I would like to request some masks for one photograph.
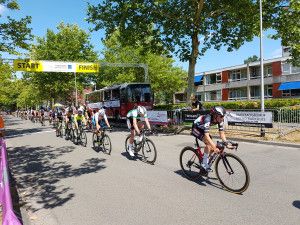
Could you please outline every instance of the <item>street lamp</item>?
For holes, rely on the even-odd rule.
[[[260,10],[260,61],[261,79],[261,112],[264,112],[265,108],[264,110],[264,74],[263,57],[263,32],[262,9],[262,0],[259,0]],[[265,135],[265,131],[262,125],[261,128],[261,136],[264,137]]]

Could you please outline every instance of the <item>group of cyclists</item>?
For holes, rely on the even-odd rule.
[[[221,106],[215,106],[211,108],[210,112],[205,115],[201,115],[193,122],[191,134],[205,144],[202,166],[207,172],[211,170],[208,163],[209,155],[214,152],[218,153],[219,150],[216,144],[214,143],[210,134],[210,126],[217,125],[219,130],[219,135],[223,142],[229,145],[226,138],[224,130],[224,117],[227,111]],[[75,124],[75,130],[80,126],[90,124],[95,132],[100,132],[105,128],[109,128],[111,127],[105,112],[105,107],[98,110],[94,110],[81,106],[77,108],[71,106],[66,108],[60,107],[48,111],[49,116],[49,120],[56,121],[60,123],[65,122],[67,125],[70,121]],[[143,106],[137,106],[127,113],[127,125],[130,130],[130,137],[127,151],[131,158],[135,156],[132,148],[134,140],[140,141],[141,132],[146,123],[147,129],[151,131],[151,126],[148,117],[146,108]],[[39,111],[35,110],[31,110],[19,112],[21,116],[28,116],[31,118],[39,117],[41,121],[44,119],[45,109],[41,108]]]

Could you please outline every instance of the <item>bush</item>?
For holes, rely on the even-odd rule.
[[[249,101],[245,100],[247,101],[239,101],[217,102],[203,102],[203,104],[204,108],[208,109],[214,106],[220,105],[227,109],[231,110],[240,109],[260,109],[260,101]],[[265,100],[265,109],[269,109],[290,108],[291,107],[294,109],[300,109],[300,99],[267,99],[269,100]],[[154,106],[155,111],[156,110],[171,110],[179,108],[189,107],[190,105],[186,103],[182,103],[178,104],[158,105]]]

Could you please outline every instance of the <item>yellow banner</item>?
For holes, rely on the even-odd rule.
[[[19,71],[36,72],[42,72],[43,70],[42,62],[38,61],[26,60],[14,60],[13,62],[13,66],[15,71]]]
[[[76,63],[76,73],[95,73],[99,72],[99,66],[100,68],[99,64],[93,63]]]

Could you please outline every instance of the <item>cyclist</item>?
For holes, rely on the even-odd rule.
[[[137,106],[137,108],[129,111],[127,114],[127,123],[128,127],[131,131],[131,134],[129,142],[128,151],[129,155],[132,157],[134,157],[134,153],[132,149],[132,145],[134,140],[134,137],[136,134],[140,136],[141,132],[141,128],[142,130],[144,128],[144,124],[142,123],[141,118],[144,118],[146,125],[149,130],[151,130],[151,127],[148,119],[147,112],[146,108],[143,106]]]
[[[78,129],[78,127],[82,125],[83,123],[86,124],[86,120],[84,114],[83,116],[83,111],[82,109],[78,109],[78,114],[75,114],[74,119],[75,124],[75,128]]]
[[[101,109],[97,112],[94,115],[96,125],[96,129],[98,133],[102,127],[103,128],[109,127],[110,129],[110,124],[109,124],[105,111],[105,109],[103,108]]]
[[[228,143],[226,139],[225,133],[224,130],[224,117],[226,113],[226,110],[221,106],[216,106],[211,108],[210,113],[209,113],[205,115],[200,115],[193,123],[192,129],[192,133],[191,134],[197,138],[205,143],[204,153],[203,157],[202,166],[207,172],[211,171],[208,164],[209,154],[213,152],[214,152],[218,153],[219,151],[216,145],[212,140],[212,138],[210,134],[209,133],[211,124],[212,125],[218,125],[219,132],[220,138],[221,138],[223,142]]]
[[[45,127],[44,122],[44,117],[45,111],[43,107],[41,107],[40,112],[40,121],[43,127],[44,125]]]

